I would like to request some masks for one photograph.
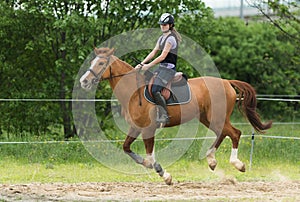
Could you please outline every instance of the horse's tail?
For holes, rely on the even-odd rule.
[[[229,80],[230,84],[238,90],[239,94],[238,107],[241,112],[245,115],[251,124],[257,132],[264,133],[264,130],[270,129],[272,125],[272,121],[270,121],[264,124],[261,120],[259,115],[256,110],[257,103],[256,100],[256,93],[254,88],[249,84],[248,83],[236,80]]]

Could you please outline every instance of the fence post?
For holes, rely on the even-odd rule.
[[[254,146],[254,128],[252,128],[251,144],[250,158],[250,162],[249,169],[250,171],[252,166],[252,161]]]

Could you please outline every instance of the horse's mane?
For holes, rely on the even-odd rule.
[[[121,60],[121,59],[114,55],[113,56],[115,61],[117,61],[121,63],[122,63],[122,65],[128,69],[129,69],[130,72],[133,68],[134,70],[134,67],[130,65],[130,64],[125,61]]]
[[[131,65],[126,62],[122,60],[116,56],[114,54],[115,49],[113,48],[111,49],[107,47],[101,48],[96,48],[95,46],[94,51],[94,52],[96,56],[99,55],[105,55],[106,57],[110,56],[114,57],[112,58],[114,62],[122,63],[121,65],[130,71],[135,68],[131,66]]]

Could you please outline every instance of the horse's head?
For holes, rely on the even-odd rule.
[[[94,85],[98,84],[102,77],[103,78],[107,73],[106,69],[107,70],[110,65],[110,59],[114,52],[114,49],[104,48],[96,48],[95,47],[94,52],[96,56],[91,62],[91,64],[89,68],[85,74],[80,78],[81,87],[88,90]]]

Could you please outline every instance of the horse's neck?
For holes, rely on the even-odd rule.
[[[126,77],[131,76],[131,73],[129,73],[135,69],[132,66],[116,57],[115,55],[113,59],[114,61],[111,65],[111,72],[113,79],[110,80],[110,84],[113,90],[117,84],[118,86],[119,81],[125,78],[122,77]]]
[[[113,90],[114,95],[115,95],[122,105],[127,105],[129,102],[129,100],[133,94],[137,89],[137,77],[138,75],[133,71],[135,71],[133,67],[127,63],[115,57],[114,60],[116,60],[112,63],[111,68],[113,79],[110,80],[110,84]]]

